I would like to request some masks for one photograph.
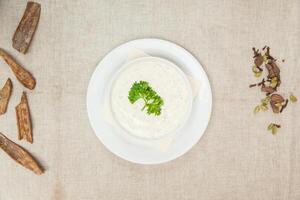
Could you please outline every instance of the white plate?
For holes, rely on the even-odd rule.
[[[158,164],[173,160],[184,154],[196,144],[203,134],[208,124],[210,118],[212,105],[212,97],[210,85],[207,77],[201,65],[191,54],[181,47],[168,41],[157,39],[138,39],[123,44],[114,49],[105,56],[96,68],[90,80],[87,93],[87,109],[90,122],[95,133],[104,146],[116,155],[124,159],[135,163],[144,164]],[[103,116],[105,99],[105,89],[109,84],[113,76],[123,64],[127,62],[129,54],[136,50],[140,50],[150,55],[167,59],[179,66],[185,73],[201,81],[200,89],[198,95],[194,100],[191,115],[186,125],[182,128],[182,132],[175,137],[170,147],[164,152],[154,148],[134,144],[117,134],[113,128],[106,121]]]

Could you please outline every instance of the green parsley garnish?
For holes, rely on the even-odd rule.
[[[146,107],[147,109],[147,114],[151,115],[152,114],[156,115],[157,116],[161,114],[161,108],[164,104],[164,102],[162,98],[150,87],[148,82],[144,81],[140,81],[138,82],[134,82],[129,92],[128,98],[131,104],[134,104],[137,100],[141,99],[144,101],[144,105],[142,109],[141,108],[142,112]]]

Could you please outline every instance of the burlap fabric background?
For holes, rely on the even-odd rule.
[[[17,141],[17,131],[14,107],[19,101],[23,88],[16,80],[4,62],[0,60],[0,80],[1,86],[8,76],[12,78],[14,85],[13,95],[6,115],[0,117],[0,131],[32,152],[46,168],[46,173],[42,176],[37,176],[17,164],[1,151],[0,156],[0,200],[31,200],[35,199],[52,200],[92,200],[96,199],[111,200],[121,199],[140,200],[181,200],[185,199],[228,200],[239,199],[256,200],[256,199],[300,200],[300,104],[290,105],[281,116],[275,116],[270,113],[261,113],[254,116],[252,111],[263,95],[256,89],[248,89],[248,84],[256,81],[251,72],[252,58],[251,48],[270,45],[275,56],[286,60],[282,67],[282,86],[279,90],[287,93],[292,91],[300,98],[300,1],[296,0],[213,0],[100,0],[39,1],[42,5],[41,17],[38,29],[28,53],[24,56],[11,47],[11,39],[25,8],[26,1],[18,0],[0,0],[0,46],[12,54],[21,63],[35,75],[38,84],[34,91],[27,91],[34,124],[34,145],[21,141]],[[213,94],[213,113],[208,129],[198,144],[187,154],[172,162],[156,166],[146,166],[136,165],[120,159],[105,149],[93,133],[88,121],[86,109],[86,92],[89,79],[98,62],[113,48],[127,41],[145,37],[156,37],[173,41],[183,46],[195,55],[203,65],[211,82]],[[281,123],[282,127],[276,137],[266,131],[266,126],[272,121]]]

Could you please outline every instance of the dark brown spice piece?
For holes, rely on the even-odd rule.
[[[276,63],[273,61],[269,61],[266,65],[266,67],[268,71],[268,78],[271,79],[275,77],[277,77],[280,81],[280,70]]]
[[[256,86],[260,86],[264,84],[265,82],[264,78],[262,81],[256,84],[250,84],[249,87],[251,88]]]
[[[284,105],[283,104],[280,110],[280,114],[287,106],[289,101],[287,98]]]
[[[278,106],[278,104],[282,104],[285,100],[284,99],[281,95],[277,94],[272,94],[270,97],[270,104],[274,113],[280,113],[281,107]]]
[[[270,47],[267,47],[267,50],[265,54],[267,57],[267,59],[274,60],[274,59],[270,54]]]
[[[43,173],[43,169],[35,159],[23,148],[10,140],[4,135],[1,132],[0,134],[0,148],[1,148],[13,159],[20,164],[28,169],[33,171],[35,174],[40,175]]]
[[[277,124],[272,124],[278,128],[281,128],[281,125]]]
[[[21,20],[15,32],[12,40],[13,44],[12,45],[15,49],[24,54],[26,53],[29,47],[37,27],[39,21],[41,9],[40,3],[30,2],[30,0],[27,4],[25,11]]]
[[[262,68],[259,67],[263,64],[264,59],[263,61],[263,57],[259,52],[258,56],[255,57],[254,62],[254,63],[259,70],[262,71],[263,71]]]
[[[254,53],[254,54],[253,58],[257,57],[259,54],[259,49],[256,50],[254,46],[252,49]]]
[[[267,85],[266,87],[264,83],[261,88],[262,93],[263,92],[266,92],[266,96],[267,95],[271,94],[276,91],[276,89],[272,87],[268,86]]]

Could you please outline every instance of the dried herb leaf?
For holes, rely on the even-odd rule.
[[[19,134],[18,137],[19,140],[26,139],[28,142],[33,143],[32,128],[30,113],[29,107],[26,94],[24,91],[21,98],[21,102],[17,105],[15,109],[16,111],[17,121]]]
[[[275,88],[277,87],[278,83],[278,78],[277,77],[273,77],[271,80],[270,85],[270,87]]]
[[[292,94],[290,96],[290,101],[293,103],[297,102],[297,97]]]
[[[275,126],[273,126],[272,129],[272,134],[274,135],[278,132],[278,128]]]
[[[260,110],[260,105],[259,105],[254,108],[254,112],[255,114],[259,112]]]
[[[33,2],[28,2],[25,11],[21,20],[15,32],[12,40],[13,42],[12,46],[17,50],[22,53],[26,53],[29,47],[33,37],[39,21],[40,16],[41,8],[40,4]]]
[[[261,106],[260,104],[260,109],[264,111],[267,111],[268,110],[268,106],[263,104]]]
[[[258,78],[259,77],[262,75],[262,72],[256,72],[255,71],[254,76]]]
[[[13,86],[11,80],[8,78],[5,84],[1,90],[0,91],[0,115],[5,114],[7,109],[8,104],[11,94]]]
[[[34,78],[31,74],[30,72],[29,72],[20,65],[6,52],[4,50],[0,48],[0,55],[9,66],[15,75],[18,80],[27,88],[32,90],[33,89],[35,88],[36,82]]]
[[[277,124],[271,123],[270,123],[267,129],[267,130],[271,131],[274,136],[278,131],[279,128],[281,128],[281,126]]]
[[[272,130],[272,129],[274,126],[273,122],[272,124],[271,122],[268,127],[268,130]]]
[[[262,102],[260,103],[267,105],[270,101],[270,97],[268,96],[266,97],[260,101]]]
[[[268,57],[265,53],[263,56],[263,61],[266,62],[268,61]]]
[[[43,173],[43,169],[35,159],[23,148],[10,140],[5,136],[1,133],[0,134],[0,148],[2,148],[10,157],[23,166],[30,170],[31,170],[38,175],[40,175]]]

